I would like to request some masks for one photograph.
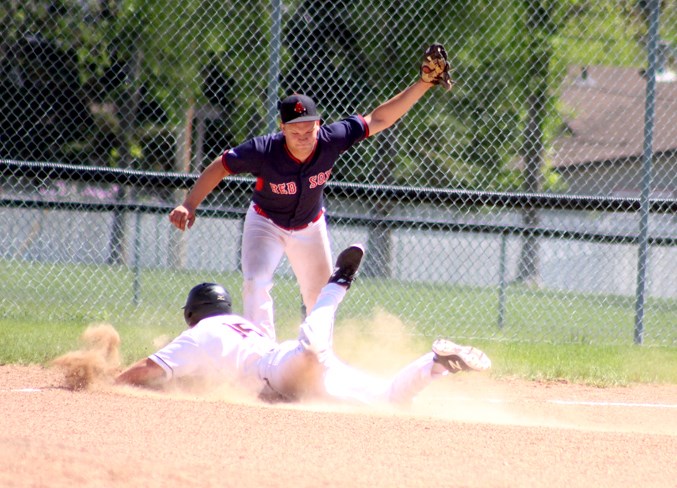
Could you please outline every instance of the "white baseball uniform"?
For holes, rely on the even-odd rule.
[[[336,311],[346,292],[345,287],[335,284],[327,284],[322,290],[314,307],[301,326],[298,340],[289,340],[277,345],[261,328],[241,317],[233,314],[215,316],[206,318],[184,332],[169,344],[149,357],[164,370],[168,379],[189,376],[205,377],[234,384],[258,392],[268,386],[282,395],[287,395],[286,385],[293,381],[298,370],[293,367],[295,361],[312,351],[316,355],[322,370],[318,389],[326,394],[327,399],[368,404],[391,402],[399,403],[408,402],[438,375],[433,373],[433,352],[426,354],[404,368],[390,380],[378,378],[347,365],[336,357],[332,349],[334,319]]]

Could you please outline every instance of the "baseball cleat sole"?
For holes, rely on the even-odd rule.
[[[459,345],[447,339],[438,339],[433,342],[432,349],[434,356],[434,362],[441,364],[451,373],[455,373],[461,371],[485,371],[491,368],[491,361],[485,353],[478,349],[471,346],[465,346]]]

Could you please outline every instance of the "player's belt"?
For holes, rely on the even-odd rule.
[[[321,209],[317,215],[308,223],[297,227],[287,227],[281,226],[272,221],[272,220],[262,208],[255,203],[254,202],[253,207],[254,211],[258,214],[274,223],[277,226],[285,230],[290,231],[297,231],[302,230],[306,228],[320,219],[324,213],[324,209]]]

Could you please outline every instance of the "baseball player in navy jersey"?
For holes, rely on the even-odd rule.
[[[378,378],[352,367],[338,359],[332,348],[334,319],[336,311],[355,277],[364,253],[363,247],[357,243],[339,253],[333,273],[320,293],[314,307],[301,325],[298,339],[285,341],[279,344],[272,340],[265,329],[231,312],[231,297],[225,288],[215,283],[203,283],[191,289],[184,307],[184,318],[189,328],[159,351],[129,367],[116,378],[116,383],[143,386],[161,386],[169,381],[189,377],[208,378],[214,385],[224,382],[270,397],[274,395],[289,400],[311,398],[363,404],[407,404],[435,378],[461,371],[483,371],[490,368],[491,360],[477,348],[458,345],[444,338],[434,341],[431,351],[406,366],[390,380]]]
[[[279,102],[280,132],[253,138],[236,147],[227,150],[203,171],[181,205],[177,206],[169,215],[170,222],[180,230],[190,228],[196,219],[195,210],[204,199],[227,175],[248,173],[257,177],[251,205],[246,214],[242,237],[243,315],[271,338],[275,338],[272,290],[274,273],[285,253],[297,279],[305,308],[311,311],[332,270],[331,253],[323,205],[323,190],[340,155],[357,143],[390,127],[406,113],[429,89],[438,84],[448,89],[452,86],[446,52],[440,44],[433,44],[425,51],[419,80],[365,116],[355,115],[334,123],[322,126],[315,102],[303,94],[294,94]]]

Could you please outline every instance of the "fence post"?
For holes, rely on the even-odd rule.
[[[501,235],[499,270],[499,276],[498,317],[498,328],[503,329],[505,322],[505,313],[506,291],[507,282],[505,277],[506,273],[506,247],[507,235],[504,231]]]
[[[635,344],[642,344],[644,332],[645,299],[647,283],[648,251],[649,216],[651,181],[652,181],[653,135],[655,120],[656,69],[657,61],[657,50],[659,30],[659,0],[651,0],[649,4],[650,8],[650,19],[648,39],[648,66],[646,74],[647,80],[645,107],[644,130],[642,184],[641,194],[637,275],[634,340]]]
[[[137,210],[135,217],[135,227],[134,250],[134,268],[133,291],[133,302],[134,306],[138,306],[140,302],[140,295],[141,291],[140,276],[141,246],[141,211]]]
[[[281,32],[281,0],[272,0],[272,16],[270,40],[270,63],[269,82],[267,94],[266,120],[267,132],[275,132],[277,124],[277,107],[279,79],[280,66]]]

